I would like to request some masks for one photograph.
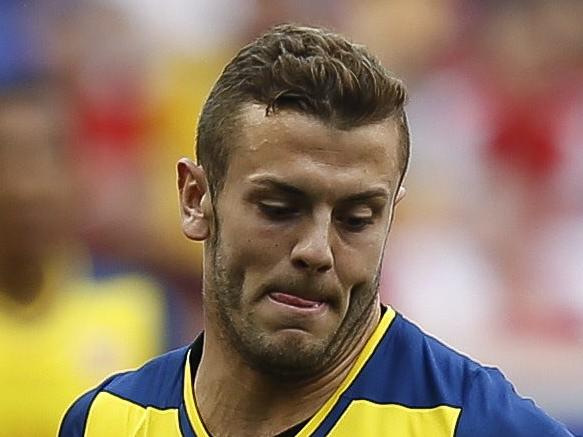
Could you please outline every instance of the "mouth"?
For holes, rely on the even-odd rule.
[[[276,331],[282,330],[297,330],[314,333],[320,333],[334,318],[334,311],[332,302],[323,291],[309,288],[286,287],[272,288],[263,295],[258,308],[262,315],[264,322],[272,329]]]
[[[326,302],[319,300],[313,300],[305,298],[300,297],[295,295],[283,292],[272,292],[268,294],[268,295],[271,300],[278,304],[284,305],[302,310],[314,310],[318,309],[323,306]]]

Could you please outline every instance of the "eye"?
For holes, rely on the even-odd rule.
[[[262,201],[257,204],[262,214],[271,220],[277,221],[281,221],[293,218],[297,216],[299,212],[299,209],[284,202],[266,201]]]
[[[363,230],[368,226],[374,223],[374,213],[371,209],[367,207],[363,207],[352,211],[348,211],[338,215],[337,219],[341,224],[344,228],[351,232],[359,232]]]
[[[344,225],[350,232],[358,232],[362,230],[369,225],[371,225],[373,222],[372,218],[352,217],[348,217],[343,220]]]

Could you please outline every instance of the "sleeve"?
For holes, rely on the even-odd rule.
[[[90,391],[84,394],[75,401],[68,409],[65,413],[61,421],[58,437],[84,437],[87,423],[87,419],[93,402],[97,396],[103,389],[105,387],[116,378],[124,374],[125,373],[118,373],[111,376],[104,380],[101,384]]]
[[[472,380],[468,385],[465,395],[464,405],[455,435],[457,437],[494,437],[501,436],[524,437],[574,437],[565,426],[548,415],[536,405],[533,400],[521,397],[516,392],[513,386],[502,374],[499,370],[492,368],[482,368],[477,371]]]
[[[83,395],[72,404],[66,412],[61,422],[58,437],[84,437],[86,425],[92,402],[100,391],[100,387],[99,387]]]

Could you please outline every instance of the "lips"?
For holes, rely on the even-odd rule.
[[[298,296],[282,292],[273,292],[269,293],[269,297],[273,300],[279,303],[299,308],[304,308],[308,309],[320,307],[324,302],[298,297]]]

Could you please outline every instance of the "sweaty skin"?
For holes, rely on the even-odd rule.
[[[290,111],[280,111],[267,117],[263,106],[248,104],[243,113],[240,136],[232,153],[224,187],[216,199],[210,199],[204,171],[189,160],[182,160],[178,166],[184,233],[193,240],[205,240],[205,275],[204,280],[205,338],[202,359],[194,381],[196,403],[207,429],[215,436],[274,435],[312,416],[340,384],[379,321],[378,277],[387,235],[392,221],[394,206],[400,195],[399,138],[395,123],[390,120],[342,131],[309,116]]]

